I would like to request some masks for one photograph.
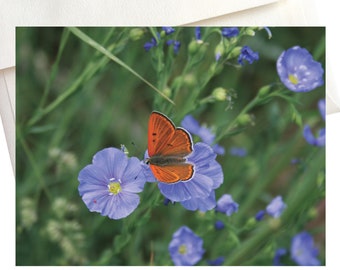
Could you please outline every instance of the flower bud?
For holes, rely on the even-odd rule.
[[[227,98],[227,90],[221,87],[220,87],[213,89],[212,95],[216,100],[221,101],[225,101]]]
[[[198,42],[194,40],[190,42],[188,48],[189,54],[193,55],[197,53],[201,44],[197,43]]]
[[[241,52],[242,47],[238,46],[234,48],[230,53],[228,58],[231,59],[239,56]]]
[[[132,28],[129,33],[129,36],[131,40],[136,41],[142,38],[144,34],[144,30],[141,28]]]
[[[162,92],[168,97],[172,96],[171,95],[171,89],[169,87],[165,87],[167,88],[164,88]]]
[[[195,77],[192,73],[190,73],[186,75],[185,76],[183,80],[183,85],[190,88],[194,87],[197,83],[197,81]]]
[[[317,208],[313,207],[311,207],[307,212],[308,218],[311,220],[315,219],[318,215],[318,211]]]
[[[255,218],[253,217],[252,217],[248,219],[244,227],[244,228],[246,231],[251,230],[257,226],[257,222]]]
[[[268,224],[269,222],[269,226],[272,230],[276,230],[279,229],[281,225],[281,221],[280,218],[271,218],[273,219],[269,219]]]
[[[254,36],[255,36],[255,31],[253,29],[249,28],[247,28],[245,33],[247,34],[245,35]]]
[[[262,98],[266,96],[267,96],[270,91],[271,86],[269,85],[265,85],[267,86],[263,86],[259,91],[258,96]]]
[[[237,119],[238,124],[242,125],[240,126],[245,126],[249,124],[253,124],[253,117],[251,115],[247,114],[244,114],[240,116]]]

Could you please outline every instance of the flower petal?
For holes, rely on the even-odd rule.
[[[93,160],[93,164],[96,166],[100,167],[103,172],[111,178],[121,179],[124,171],[127,164],[128,160],[126,156],[121,150],[114,148],[105,148],[94,155]]]
[[[190,199],[185,201],[181,201],[181,204],[187,209],[193,211],[198,210],[204,212],[213,209],[216,205],[215,195],[215,191],[213,190],[210,194],[209,196],[201,198],[201,197],[192,198]]]
[[[106,204],[104,205],[101,213],[103,216],[107,216],[112,219],[119,219],[124,218],[133,212],[137,207],[140,201],[140,199],[138,195],[133,193],[122,192],[118,194],[110,196],[110,198],[105,200]]]
[[[133,157],[129,159],[127,166],[122,177],[122,183],[121,185],[123,190],[127,192],[137,193],[142,191],[146,180],[143,173],[142,172],[142,167],[141,163],[137,158]]]
[[[183,119],[181,123],[181,126],[191,133],[195,135],[198,135],[200,128],[199,122],[191,115],[186,115]]]
[[[159,183],[158,186],[162,194],[166,197],[172,201],[176,201],[177,202],[197,197],[205,197],[211,192],[213,184],[213,180],[207,176],[199,174],[200,173],[195,173],[194,179],[184,182],[180,182],[173,184],[169,184]]]

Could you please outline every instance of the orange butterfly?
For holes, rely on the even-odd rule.
[[[176,128],[172,121],[165,115],[159,112],[153,111],[149,119],[148,134],[148,151],[149,157],[146,161],[157,180],[164,183],[175,183],[181,181],[186,181],[192,179],[194,172],[194,165],[187,162],[186,157],[193,152],[193,143],[190,134],[185,129],[178,127]]]

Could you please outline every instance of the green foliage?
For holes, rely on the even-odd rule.
[[[324,126],[317,107],[318,100],[325,97],[324,86],[307,93],[294,93],[283,87],[276,72],[276,60],[282,51],[296,45],[306,48],[325,67],[325,28],[271,28],[272,39],[260,28],[240,28],[239,36],[228,39],[222,37],[218,27],[202,28],[202,41],[195,41],[194,28],[180,27],[169,37],[159,28],[37,28],[17,27],[16,73],[16,140],[16,265],[173,265],[168,252],[168,245],[174,232],[182,225],[188,226],[203,239],[206,252],[198,265],[207,265],[206,260],[224,256],[224,265],[271,265],[276,248],[283,247],[289,249],[291,238],[300,231],[307,230],[314,235],[323,265],[325,258],[325,218],[321,210],[325,199],[325,149],[309,145],[302,136],[303,125],[307,123],[316,129]],[[216,200],[228,192],[239,205],[239,211],[230,217],[210,210],[204,213],[188,211],[179,204],[163,205],[163,198],[155,183],[147,183],[141,196],[141,203],[133,213],[123,220],[111,220],[96,213],[89,212],[78,193],[78,172],[90,162],[94,154],[105,147],[127,147],[130,156],[136,156],[142,160],[147,146],[147,122],[152,109],[166,113],[178,126],[185,115],[191,114],[216,133],[215,142],[226,148],[226,154],[217,158],[224,171],[224,183],[216,192]],[[282,195],[287,207],[280,218],[265,217],[263,221],[255,222],[254,215],[278,195]],[[236,62],[242,45],[248,45],[261,56],[259,61],[241,66]],[[245,157],[230,156],[229,150],[232,146],[245,147],[249,154]],[[165,42],[170,39],[178,40],[182,43],[178,54]],[[142,46],[153,37],[159,42],[146,53]],[[226,227],[219,232],[214,229],[215,220],[222,220]],[[215,61],[215,52],[222,54],[221,60]],[[293,158],[299,158],[299,164],[290,163]],[[287,259],[286,263],[295,264]]]

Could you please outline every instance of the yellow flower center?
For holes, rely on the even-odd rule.
[[[111,182],[108,186],[109,192],[114,195],[117,195],[122,189],[120,183],[120,181],[114,181],[116,182]]]
[[[185,245],[184,244],[182,245],[178,248],[178,252],[183,255],[187,253],[187,249]]]
[[[295,75],[291,74],[289,74],[289,81],[295,85],[299,83],[297,82],[299,82],[297,77]]]

